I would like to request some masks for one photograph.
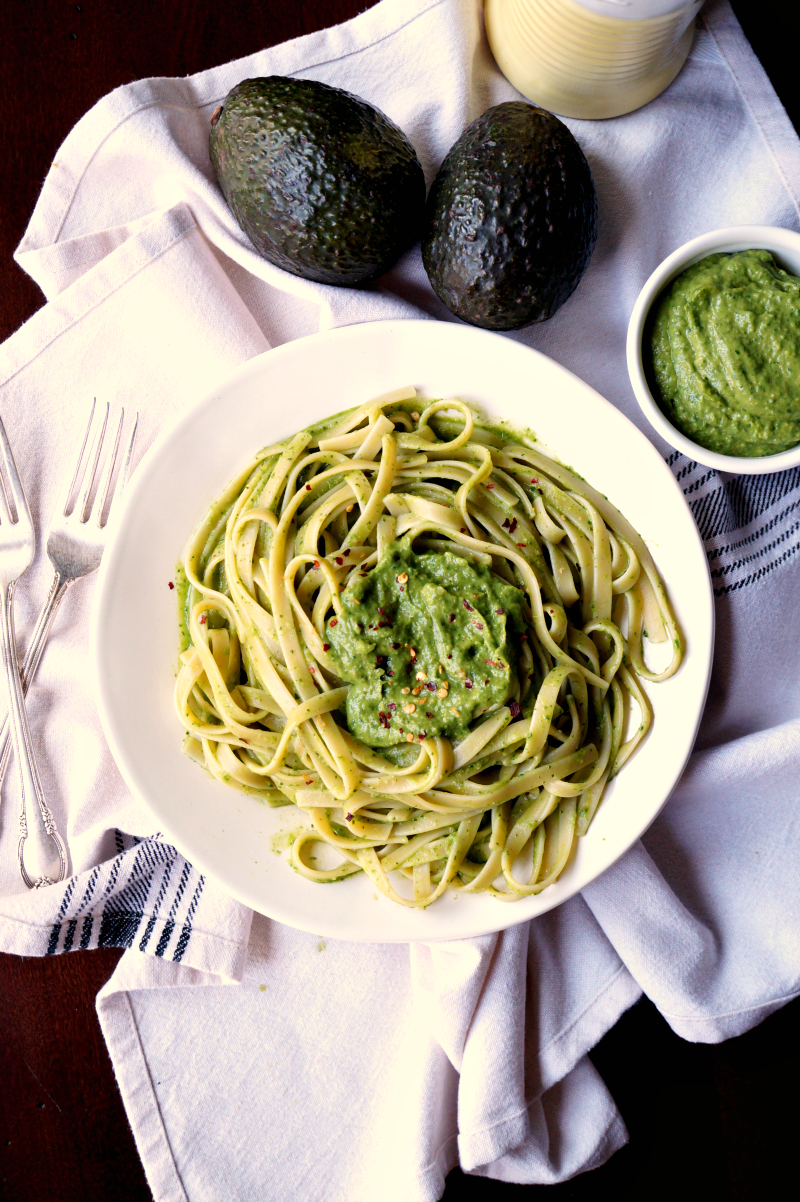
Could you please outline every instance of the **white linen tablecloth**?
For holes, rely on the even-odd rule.
[[[81,582],[68,594],[28,701],[45,790],[70,849],[75,877],[46,891],[23,892],[16,870],[16,780],[10,771],[0,812],[0,950],[38,956],[103,945],[129,948],[98,1000],[98,1012],[144,1167],[157,1202],[208,1202],[253,1196],[284,1202],[435,1202],[450,1167],[515,1182],[557,1182],[601,1163],[626,1141],[625,1125],[586,1053],[644,990],[682,1037],[712,1043],[746,1030],[800,992],[800,821],[800,660],[795,619],[800,572],[800,474],[727,478],[672,453],[642,421],[628,383],[623,349],[628,315],[642,282],[665,255],[696,233],[733,223],[777,224],[800,230],[800,143],[724,0],[707,7],[686,67],[668,92],[639,112],[606,122],[568,122],[588,157],[599,197],[600,236],[589,270],[575,295],[548,323],[511,335],[558,359],[606,396],[657,442],[684,488],[706,543],[716,593],[717,647],[710,697],[695,753],[675,794],[643,840],[581,896],[527,925],[472,941],[407,947],[323,941],[251,914],[161,840],[151,817],[126,791],[104,742],[94,708],[87,642],[92,582]],[[377,285],[360,291],[318,286],[281,272],[256,256],[231,217],[213,178],[207,152],[208,118],[236,81],[259,74],[297,74],[345,87],[379,106],[409,134],[429,179],[462,128],[488,106],[516,96],[490,58],[478,0],[385,0],[353,21],[188,78],[144,80],[119,89],[96,105],[70,134],[55,160],[16,258],[46,293],[47,304],[0,349],[0,406],[39,530],[46,526],[94,395],[141,411],[140,454],[163,425],[242,360],[316,329],[390,317],[451,318],[432,294],[416,247]],[[23,647],[50,580],[42,548],[16,593],[17,629]]]

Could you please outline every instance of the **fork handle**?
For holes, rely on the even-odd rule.
[[[73,578],[64,576],[55,570],[48,596],[41,610],[27,648],[23,664],[20,670],[23,693],[27,694],[29,686],[36,674],[49,634],[50,629],[58,607],[69,585],[73,583]],[[5,777],[12,750],[7,714],[0,723],[0,788]]]
[[[13,584],[2,589],[0,600],[0,619],[3,666],[5,670],[9,699],[9,715],[16,747],[21,787],[19,857],[20,872],[26,885],[36,888],[63,880],[67,870],[67,853],[52,816],[46,805],[36,763],[24,702],[24,696],[15,649],[13,613]],[[27,810],[31,809],[29,828]]]

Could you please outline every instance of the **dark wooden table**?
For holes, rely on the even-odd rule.
[[[108,0],[4,0],[0,6],[0,172],[0,339],[12,334],[43,302],[38,289],[12,261],[48,166],[70,128],[96,100],[115,87],[141,77],[192,73],[351,17],[372,5],[364,0]],[[790,1005],[745,1036],[714,1047],[688,1044],[675,1036],[648,1001],[630,1010],[591,1054],[630,1127],[631,1143],[604,1167],[548,1191],[560,1199],[586,1199],[614,1191],[618,1198],[722,1198],[745,1202],[775,1192],[792,1178],[796,1123],[795,1084],[800,1076],[800,1001]],[[0,955],[0,1200],[7,1202],[44,1198],[60,1202],[151,1202],[95,1015],[94,997],[115,966],[119,953],[98,951],[37,960]],[[800,120],[790,12],[748,0],[734,0],[734,7],[797,128]],[[448,1177],[445,1202],[529,1199],[548,1188],[504,1185],[454,1172]]]

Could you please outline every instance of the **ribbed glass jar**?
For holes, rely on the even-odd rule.
[[[614,117],[637,109],[659,95],[678,74],[688,54],[693,39],[695,19],[703,0],[574,0],[485,0],[485,23],[489,42],[500,69],[517,89],[531,101],[557,114],[577,118],[598,119]]]

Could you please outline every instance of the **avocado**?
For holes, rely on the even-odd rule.
[[[428,198],[422,242],[423,262],[434,291],[451,311],[466,322],[492,330],[513,330],[551,317],[577,287],[596,242],[598,205],[587,161],[569,129],[550,112],[523,102],[511,101],[490,108],[466,129],[449,151],[435,179]]]
[[[261,255],[280,268],[317,282],[354,286],[382,275],[419,236],[426,197],[423,170],[406,135],[380,111],[352,94],[316,81],[272,76],[245,80],[234,87],[213,116],[208,150],[221,188],[238,223]]]

